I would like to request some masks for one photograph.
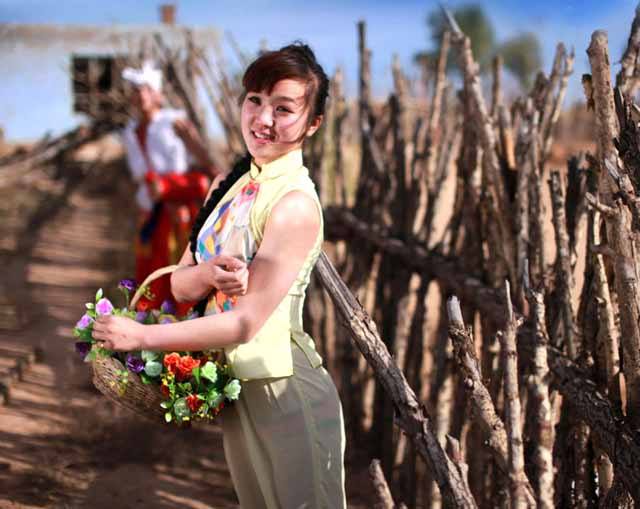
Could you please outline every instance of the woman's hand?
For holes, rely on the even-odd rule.
[[[184,143],[188,145],[194,143],[200,143],[200,138],[199,133],[191,121],[187,118],[179,118],[173,121],[173,128],[178,137],[182,139]]]
[[[212,286],[221,291],[229,297],[245,295],[247,291],[249,273],[246,263],[231,256],[225,255],[218,255],[205,263]]]
[[[120,316],[99,316],[94,323],[93,332],[93,338],[97,341],[99,346],[109,350],[122,351],[134,351],[144,349],[144,329],[145,325],[139,323],[129,318]]]

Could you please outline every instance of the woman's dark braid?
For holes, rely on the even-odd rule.
[[[195,256],[198,235],[205,222],[211,213],[230,188],[238,181],[240,177],[250,169],[251,157],[248,153],[245,156],[236,161],[231,172],[227,176],[211,194],[209,198],[199,211],[194,222],[190,235],[190,248],[194,261],[197,262]]]
[[[244,157],[240,158],[234,165],[232,170],[227,176],[211,194],[209,198],[199,211],[193,225],[190,236],[190,249],[194,260],[197,264],[195,254],[197,246],[197,241],[200,230],[211,213],[230,188],[248,171],[250,170],[251,156],[247,153]],[[203,316],[208,299],[204,298],[194,306],[194,310],[199,316]]]

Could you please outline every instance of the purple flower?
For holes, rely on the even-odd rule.
[[[148,312],[146,311],[139,311],[136,313],[135,320],[135,321],[140,323],[144,323],[148,316]]]
[[[132,292],[136,290],[137,286],[137,284],[135,280],[131,279],[124,279],[119,282],[118,287],[119,289],[129,291],[127,292]]]
[[[114,308],[111,302],[106,298],[101,298],[96,304],[95,308],[98,315],[108,315],[112,314]]]
[[[86,312],[76,324],[76,327],[81,330],[85,329],[90,325],[93,320],[92,319]]]
[[[87,342],[81,341],[75,343],[75,348],[76,352],[80,355],[83,360],[89,352],[91,348],[91,344]]]
[[[126,367],[132,372],[136,373],[140,373],[144,368],[145,364],[142,359],[131,354],[128,354],[126,360]]]
[[[174,323],[177,321],[174,317],[170,316],[164,316],[160,319],[159,323],[162,324],[167,324]]]
[[[162,313],[169,314],[175,314],[176,309],[175,305],[173,301],[167,299],[167,300],[163,301],[163,302],[160,309]]]
[[[188,320],[192,320],[200,317],[198,313],[194,311],[194,312],[189,313],[189,315],[184,319]]]

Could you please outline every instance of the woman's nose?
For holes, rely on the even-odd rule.
[[[272,126],[273,122],[273,118],[271,108],[267,106],[263,106],[259,112],[258,115],[258,119],[261,124],[267,126]]]

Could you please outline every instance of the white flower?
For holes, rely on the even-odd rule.
[[[224,393],[227,399],[232,400],[237,400],[241,391],[240,382],[236,379],[234,379],[226,385],[224,389]]]

